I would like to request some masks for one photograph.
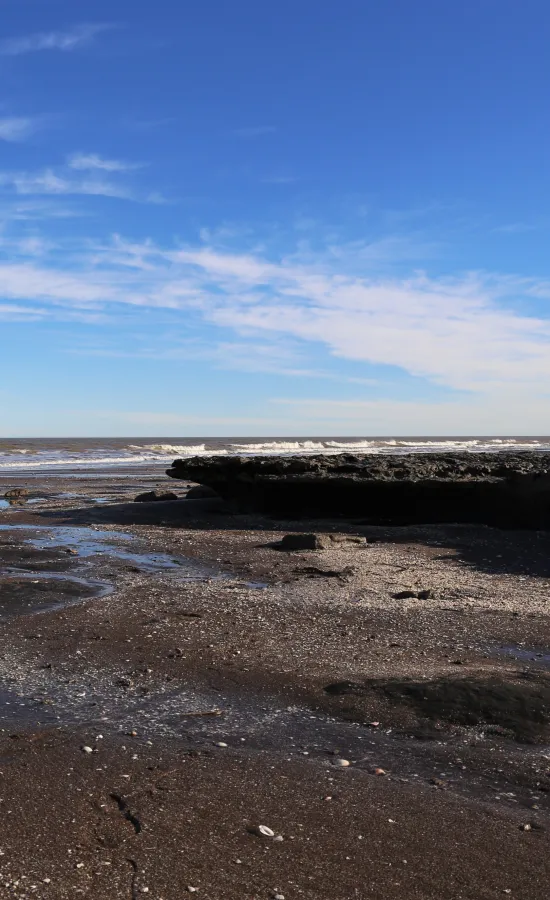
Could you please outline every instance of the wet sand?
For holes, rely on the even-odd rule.
[[[0,778],[3,815],[0,827],[0,897],[179,899],[193,892],[209,900],[253,898],[444,898],[546,898],[549,892],[550,758],[550,534],[452,526],[369,528],[351,522],[287,522],[225,514],[208,501],[129,505],[127,501],[144,489],[165,490],[167,480],[155,471],[132,476],[11,478],[5,488],[25,485],[39,502],[0,511],[0,532]],[[275,546],[283,534],[311,530],[362,535],[365,544],[341,544],[330,550],[283,552]],[[281,840],[252,833],[258,824],[268,825]]]

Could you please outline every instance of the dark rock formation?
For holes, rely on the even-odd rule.
[[[155,491],[147,491],[149,492],[144,492],[138,495],[134,498],[134,502],[148,502],[171,501],[178,500],[178,496],[172,492],[164,492],[160,493]]]
[[[481,523],[506,527],[550,528],[550,453],[538,452],[412,454],[401,456],[358,455],[266,457],[194,457],[176,460],[167,472],[168,476],[209,486],[239,512],[261,512],[283,517],[360,517],[370,524],[396,524],[456,522]]]

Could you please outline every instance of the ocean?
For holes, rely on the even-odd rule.
[[[550,451],[550,436],[528,437],[509,436],[495,437],[388,437],[363,437],[240,438],[61,438],[0,439],[0,474],[17,473],[31,474],[42,471],[75,471],[150,466],[167,464],[177,457],[215,455],[271,455],[356,453],[381,454],[430,453],[459,451],[470,452],[495,452],[507,450],[523,450]]]

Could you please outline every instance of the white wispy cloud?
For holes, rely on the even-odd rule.
[[[10,188],[20,195],[88,195],[103,196],[124,199],[133,199],[133,194],[128,188],[97,177],[81,178],[69,178],[58,174],[51,169],[47,169],[41,172],[34,173],[24,172],[0,172],[0,186]]]
[[[11,194],[37,197],[47,195],[58,197],[74,195],[102,196],[152,204],[165,204],[170,202],[159,191],[142,190],[129,184],[127,175],[134,170],[141,169],[143,164],[111,159],[106,159],[96,154],[86,154],[78,153],[69,157],[63,165],[36,171],[24,171],[8,170],[0,171],[0,188],[4,188],[6,198]],[[0,220],[3,215],[0,208]]]
[[[36,120],[26,117],[5,117],[0,119],[0,140],[11,142],[16,142],[24,140],[32,134],[36,129],[37,125]]]
[[[262,178],[261,181],[266,184],[282,185],[295,183],[297,181],[296,177],[288,175],[276,175],[270,175]]]
[[[19,305],[0,303],[0,321],[16,321],[20,322],[31,321],[42,319],[47,315],[47,311],[43,309]]]
[[[470,272],[453,278],[434,278],[418,272],[402,278],[381,275],[367,266],[366,275],[350,274],[346,247],[340,255],[327,250],[315,262],[309,254],[302,262],[298,254],[271,260],[256,253],[242,254],[223,252],[212,246],[163,248],[151,241],[131,243],[119,237],[101,245],[79,247],[62,258],[59,251],[49,259],[30,254],[27,263],[0,262],[0,294],[6,301],[109,313],[110,309],[128,307],[168,311],[184,330],[191,319],[223,329],[228,337],[212,345],[205,353],[214,364],[249,371],[269,371],[325,378],[324,371],[308,364],[308,349],[324,349],[325,359],[386,367],[437,387],[447,399],[440,402],[376,401],[301,401],[296,415],[331,414],[333,420],[347,419],[361,433],[360,421],[385,422],[381,412],[388,409],[416,432],[426,430],[428,421],[468,422],[468,430],[488,431],[490,421],[497,431],[515,430],[505,422],[531,421],[550,412],[547,386],[550,382],[550,316],[523,312],[526,297],[550,297],[550,284],[532,279]],[[414,429],[414,408],[424,412]]]
[[[0,41],[0,55],[15,56],[33,52],[49,50],[70,51],[93,40],[99,33],[113,27],[106,24],[81,24],[64,31],[39,32],[27,35],[8,38]]]
[[[96,154],[75,153],[68,158],[68,165],[71,169],[78,170],[96,170],[108,172],[124,172],[131,171],[142,168],[143,164],[103,158]]]
[[[316,266],[277,265],[261,259],[202,250],[183,252],[186,262],[199,268],[225,292],[226,302],[215,304],[210,314],[217,324],[258,334],[286,334],[300,340],[322,342],[335,357],[398,367],[412,374],[456,390],[479,390],[490,385],[530,381],[550,377],[550,319],[531,317],[500,306],[498,301],[522,296],[530,286],[518,279],[468,275],[455,279],[432,279],[420,274],[404,279],[351,277]]]

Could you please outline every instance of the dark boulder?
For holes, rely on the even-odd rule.
[[[365,546],[366,542],[365,538],[352,535],[340,534],[293,533],[285,535],[277,546],[278,549],[291,551],[300,550],[321,550],[334,549],[340,545],[345,544],[359,544]]]
[[[164,492],[148,491],[138,495],[134,498],[134,502],[148,502],[169,501],[178,500],[178,496],[172,492]]]

